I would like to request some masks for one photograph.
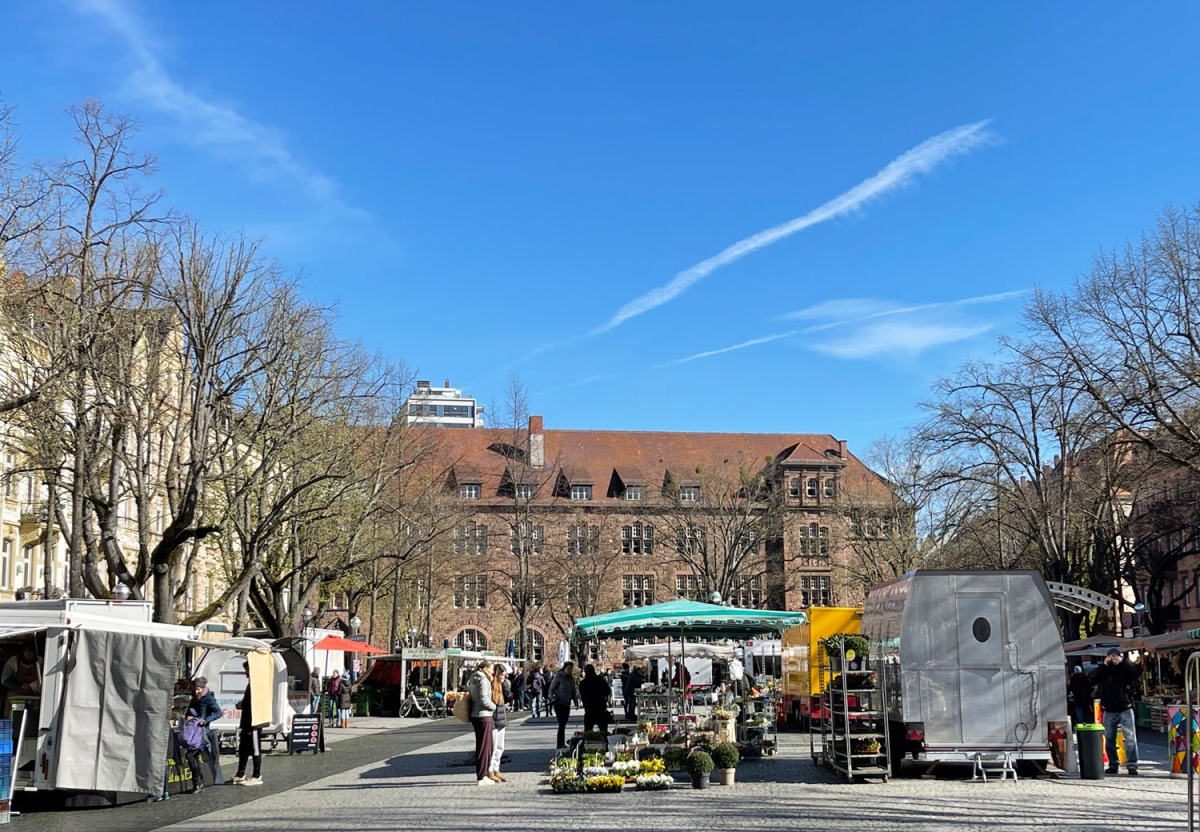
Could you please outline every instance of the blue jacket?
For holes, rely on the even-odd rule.
[[[192,699],[187,709],[199,720],[201,724],[206,726],[221,717],[222,711],[216,701],[215,696],[211,690],[206,690],[202,697],[197,698],[193,695]]]

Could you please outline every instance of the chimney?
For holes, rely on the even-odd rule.
[[[847,440],[838,440],[839,450],[839,455],[841,459],[846,459],[847,455]]]
[[[543,428],[543,417],[539,415],[529,416],[528,441],[528,455],[530,466],[541,469],[545,463]]]
[[[445,379],[444,382],[444,388],[449,389],[450,387],[450,383],[449,379]]]

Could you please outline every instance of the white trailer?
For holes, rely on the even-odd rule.
[[[1032,571],[956,571],[918,570],[869,589],[860,631],[870,639],[872,657],[882,663],[894,769],[905,754],[919,760],[974,762],[978,769],[998,760],[1005,771],[1021,760],[1043,764],[1051,759],[1052,736],[1065,730],[1067,723],[1064,652],[1058,631],[1052,596],[1039,573]]]
[[[239,637],[208,644],[196,662],[192,678],[205,676],[223,713],[211,726],[217,734],[236,734],[241,716],[237,703],[241,700],[247,683],[243,668],[246,653],[257,651],[269,653],[274,672],[271,699],[272,705],[270,722],[262,729],[273,749],[280,740],[287,741],[295,714],[308,714],[311,710],[309,681],[310,667],[303,654],[295,649],[295,640],[286,638],[269,641],[255,638]]]
[[[196,643],[193,628],[154,623],[149,602],[63,599],[59,600],[0,603],[0,647],[13,656],[24,646],[34,645],[40,665],[40,682],[31,690],[5,690],[4,717],[13,719],[14,747],[13,790],[61,790],[105,795],[109,801],[161,792],[168,752],[172,699],[184,644]]]

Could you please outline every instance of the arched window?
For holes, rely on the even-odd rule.
[[[531,661],[540,663],[544,661],[545,651],[545,637],[540,631],[530,628],[528,631],[528,650],[529,654],[526,658]]]
[[[467,628],[460,631],[454,638],[454,646],[460,649],[482,651],[488,649],[488,640],[487,635],[478,629],[471,628]]]

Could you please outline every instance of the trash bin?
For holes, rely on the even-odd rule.
[[[1078,739],[1080,779],[1097,780],[1104,779],[1105,770],[1103,761],[1105,736],[1103,724],[1081,723],[1075,726]]]

